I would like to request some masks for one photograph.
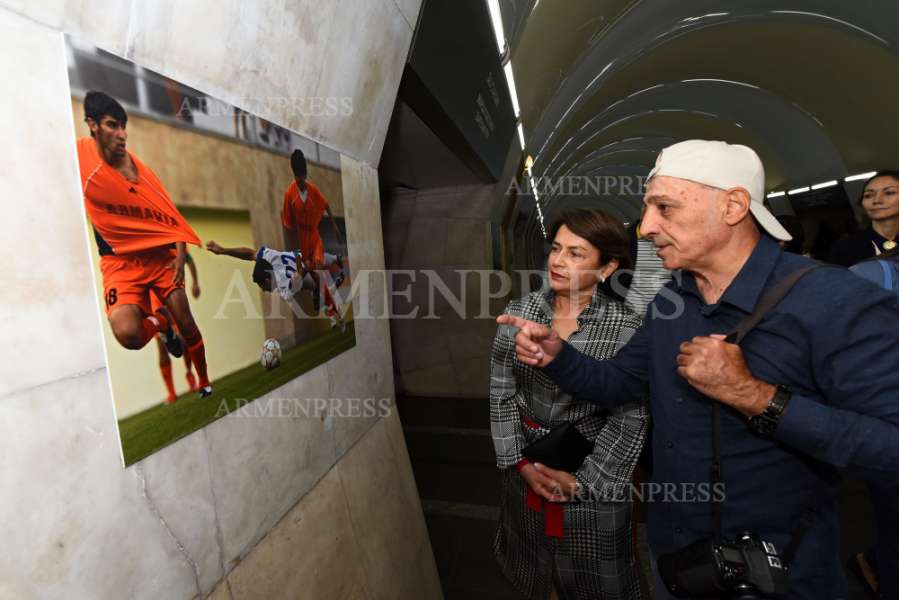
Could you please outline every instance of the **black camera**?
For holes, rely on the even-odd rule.
[[[659,574],[671,594],[680,598],[719,598],[729,600],[774,599],[784,598],[787,591],[787,580],[786,569],[773,544],[763,541],[759,537],[749,533],[744,533],[732,541],[724,540],[717,544],[711,539],[697,541],[675,552],[660,556],[658,562]]]

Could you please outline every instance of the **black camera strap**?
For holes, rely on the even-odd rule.
[[[740,344],[745,337],[754,328],[785,298],[800,279],[813,270],[822,266],[818,263],[814,263],[793,272],[781,280],[765,293],[755,307],[752,313],[739,322],[731,333],[724,340],[730,343]]]
[[[755,307],[752,313],[739,322],[733,331],[726,336],[725,341],[739,345],[749,332],[769,314],[772,309],[784,299],[799,280],[807,274],[822,265],[816,263],[797,270],[781,280],[764,295]],[[713,445],[714,455],[711,476],[714,490],[719,488],[723,483],[723,474],[721,456],[720,423],[720,402],[712,401]],[[790,541],[782,556],[784,563],[789,565],[801,540],[811,523],[813,512],[809,509],[804,511],[802,517],[799,521]],[[716,544],[722,541],[722,502],[716,501],[712,493],[713,534]]]
[[[716,544],[720,544],[722,537],[722,501],[716,501],[714,498],[714,492],[719,489],[723,483],[723,477],[721,461],[720,426],[720,405],[717,401],[713,401],[712,411],[713,423],[713,440],[714,456],[712,466],[712,498],[713,530],[714,540]]]

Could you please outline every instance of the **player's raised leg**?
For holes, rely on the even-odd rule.
[[[168,351],[178,358],[183,354],[183,346],[173,330],[173,319],[165,307],[154,298],[152,290],[148,285],[147,257],[142,254],[129,256],[101,255],[100,266],[104,288],[104,298],[109,324],[116,340],[126,349],[135,350],[141,349],[158,333],[163,335]]]
[[[167,311],[161,311],[149,316],[139,304],[120,304],[110,310],[108,314],[109,323],[115,338],[125,349],[136,350],[141,349],[158,333],[166,334],[171,331],[171,318]],[[174,355],[180,357],[182,352],[180,344],[174,344],[169,350]]]
[[[186,292],[183,288],[177,288],[167,295],[164,302],[174,318],[183,338],[192,362],[195,367],[199,381],[199,392],[201,397],[206,397],[212,393],[212,387],[208,377],[204,342],[200,331],[191,312]]]

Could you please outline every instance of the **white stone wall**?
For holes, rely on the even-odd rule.
[[[4,211],[0,269],[0,490],[0,600],[46,598],[215,598],[440,598],[439,582],[396,413],[385,419],[331,418],[246,418],[234,413],[123,471],[102,348],[101,319],[92,280],[76,160],[62,30],[237,105],[250,89],[254,95],[349,95],[356,110],[352,119],[322,118],[280,111],[262,116],[340,150],[350,256],[356,269],[384,267],[376,165],[421,0],[292,1],[104,0],[0,0],[0,70],[3,74],[0,133],[5,142],[0,159],[0,196]],[[274,397],[394,397],[389,328],[385,320],[356,320],[357,347],[269,394]]]

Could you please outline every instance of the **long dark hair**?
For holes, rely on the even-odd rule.
[[[573,209],[564,211],[550,228],[549,239],[552,242],[563,225],[576,235],[586,240],[600,252],[600,265],[608,264],[611,260],[617,260],[619,264],[618,271],[629,272],[633,266],[628,235],[623,224],[601,209]],[[617,278],[613,276],[598,284],[603,291],[623,300],[621,290],[616,291],[612,283]]]

